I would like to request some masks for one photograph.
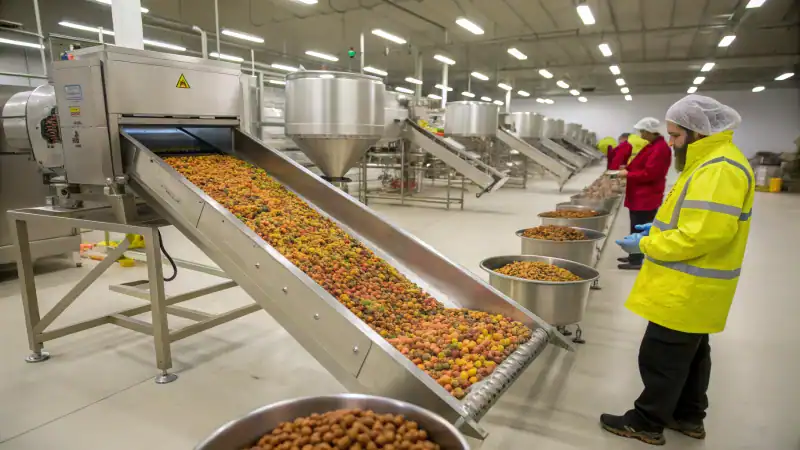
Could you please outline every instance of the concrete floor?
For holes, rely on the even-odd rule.
[[[27,345],[17,281],[7,274],[0,287],[0,450],[189,449],[220,425],[259,406],[290,397],[342,392],[344,388],[265,312],[259,312],[176,343],[172,349],[178,381],[167,385],[154,385],[154,354],[150,338],[109,325],[47,343],[52,359],[44,364],[26,364]],[[800,218],[800,196],[759,194],[743,273],[726,332],[712,337],[714,367],[710,391],[711,407],[707,421],[708,439],[702,443],[668,431],[666,449],[748,449],[781,450],[800,449],[800,389],[796,380],[800,367],[800,339],[794,329],[800,314],[800,279],[796,257],[800,254],[800,241],[794,238]],[[645,322],[622,307],[636,274],[617,271],[615,258],[621,253],[613,244],[606,249],[599,265],[603,290],[592,293],[583,327],[588,343],[572,354],[550,347],[480,423],[492,433],[482,449],[638,449],[646,446],[601,432],[597,422],[601,412],[619,413],[630,407],[641,388],[636,359]],[[477,263],[486,256],[518,253],[517,229],[538,224],[536,213],[548,210],[599,175],[597,168],[577,176],[563,193],[556,192],[551,181],[537,180],[526,191],[510,188],[477,199],[468,195],[466,211],[446,211],[436,208],[375,205],[384,216],[437,248],[450,258],[485,277]],[[145,268],[121,268],[115,265],[70,308],[53,326],[138,304],[136,300],[109,292],[106,285],[145,277]],[[61,260],[39,265],[37,281],[45,311],[91,268],[72,268]],[[187,306],[213,312],[250,303],[249,297],[237,288],[190,302]],[[164,231],[165,244],[174,256],[208,263],[208,259],[173,229]],[[173,294],[217,280],[212,277],[185,271],[168,288]],[[612,231],[612,239],[624,235],[628,226],[624,210]]]

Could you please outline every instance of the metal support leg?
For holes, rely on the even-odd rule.
[[[161,374],[154,379],[157,384],[167,384],[177,379],[177,375],[167,372],[172,366],[169,331],[166,306],[160,246],[160,237],[156,228],[150,228],[148,232],[144,237],[146,242],[145,248],[148,268],[148,279],[151,308],[153,336],[156,354],[156,367],[161,370]]]
[[[575,337],[573,340],[574,343],[581,344],[585,344],[586,342],[582,337],[582,330],[579,324],[576,324],[576,328]]]
[[[599,284],[599,277],[592,282],[592,283],[590,287],[591,290],[600,290],[602,289]]]
[[[40,313],[34,278],[33,261],[30,246],[27,222],[16,219],[13,224],[18,273],[29,345],[31,352],[26,358],[26,362],[33,363],[49,360],[49,354],[43,351],[43,344],[37,340],[35,328],[40,321]]]

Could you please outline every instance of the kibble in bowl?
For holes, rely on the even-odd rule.
[[[530,280],[552,282],[564,282],[581,281],[582,278],[565,269],[552,264],[534,261],[514,261],[493,271],[505,275]]]
[[[551,218],[565,218],[572,219],[583,218],[596,217],[601,215],[601,213],[597,211],[591,210],[577,210],[563,209],[565,210],[560,210],[545,212],[540,214],[540,217]]]
[[[524,237],[534,239],[556,241],[578,241],[586,239],[586,233],[568,226],[552,225],[544,225],[526,229],[520,233]]]

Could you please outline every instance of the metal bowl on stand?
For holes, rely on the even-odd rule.
[[[297,418],[342,409],[358,409],[371,410],[380,414],[399,414],[410,420],[416,421],[421,429],[427,431],[430,440],[440,445],[443,450],[470,450],[467,442],[454,426],[441,417],[421,407],[397,400],[369,395],[345,393],[327,396],[309,397],[287,400],[262,407],[217,429],[212,435],[196,446],[194,450],[238,450],[251,447],[263,436],[275,428],[282,422],[290,422]]]
[[[616,195],[603,198],[597,198],[580,195],[575,195],[570,198],[570,203],[574,205],[587,206],[595,210],[601,210],[612,211],[618,206],[621,199],[621,195]]]
[[[557,206],[557,210],[593,211],[600,213],[596,216],[581,218],[544,217],[542,212],[539,215],[542,225],[555,225],[584,228],[603,232],[610,216],[608,210],[600,210],[584,206],[574,205],[567,203],[562,203]]]
[[[582,232],[587,238],[580,240],[558,241],[532,238],[523,236],[525,229],[517,231],[516,234],[521,240],[521,253],[524,255],[539,255],[558,258],[576,262],[590,266],[593,266],[596,262],[598,250],[598,242],[607,236],[603,233],[592,229],[575,227],[570,228]]]
[[[480,262],[480,267],[489,273],[491,285],[523,306],[553,326],[563,326],[577,323],[582,320],[587,303],[591,283],[599,276],[599,272],[593,268],[583,264],[559,258],[535,255],[512,255],[490,257]],[[504,275],[494,271],[512,262],[525,261],[542,262],[566,269],[582,279],[580,281],[562,282],[551,282],[526,279]]]

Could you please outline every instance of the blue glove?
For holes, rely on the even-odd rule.
[[[617,240],[616,243],[626,252],[630,254],[635,254],[642,253],[640,249],[640,241],[645,236],[641,233],[635,233],[625,237],[621,240]]]
[[[643,236],[648,236],[651,228],[652,227],[652,223],[649,223],[641,225],[636,225],[635,228],[636,230],[642,232],[638,234],[640,234]]]

